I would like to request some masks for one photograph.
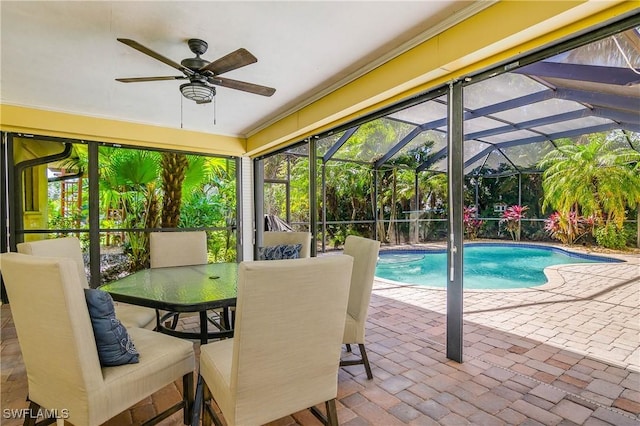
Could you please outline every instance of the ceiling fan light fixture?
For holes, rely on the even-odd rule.
[[[183,96],[188,99],[194,101],[199,104],[211,102],[216,93],[215,88],[208,85],[204,83],[196,81],[192,81],[181,85],[180,90]]]
[[[211,62],[204,60],[199,56],[207,51],[208,45],[205,41],[198,39],[190,39],[188,43],[190,50],[197,56],[193,58],[187,58],[178,63],[142,45],[134,40],[122,38],[117,38],[118,41],[146,55],[182,72],[183,76],[136,77],[130,78],[119,78],[115,80],[126,83],[189,79],[189,83],[181,85],[180,90],[184,97],[199,104],[212,102],[217,90],[212,86],[219,86],[264,96],[271,96],[276,92],[274,88],[259,85],[242,81],[219,77],[219,75],[257,62],[257,58],[245,49],[241,48]]]

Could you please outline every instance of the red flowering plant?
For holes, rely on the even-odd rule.
[[[585,235],[592,232],[596,224],[596,220],[594,216],[584,217],[578,215],[575,211],[571,211],[564,215],[556,211],[545,221],[545,230],[554,238],[565,244],[571,245],[580,238]]]
[[[477,211],[476,207],[465,207],[463,213],[463,222],[465,235],[470,239],[476,239],[480,230],[484,223],[485,222],[477,218]]]
[[[499,223],[503,225],[511,235],[512,239],[516,241],[520,241],[521,227],[521,220],[526,216],[527,206],[513,205],[507,208],[502,214],[502,218]]]

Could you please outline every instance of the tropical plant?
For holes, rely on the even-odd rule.
[[[297,222],[308,223],[310,219],[309,213],[310,209],[309,202],[309,159],[305,157],[295,159],[297,160],[291,162],[291,175],[295,178],[290,182],[291,204],[290,208],[291,212],[291,222]]]
[[[607,248],[619,250],[624,249],[626,246],[627,234],[625,228],[618,229],[612,224],[611,224],[597,228],[594,232],[596,241],[600,246]]]
[[[101,210],[105,212],[114,209],[121,211],[122,227],[132,229],[125,232],[126,247],[130,263],[130,269],[134,271],[146,268],[149,263],[148,236],[146,232],[134,230],[137,228],[156,228],[159,224],[160,196],[157,182],[159,167],[159,156],[156,152],[132,149],[114,148],[106,148],[101,151],[100,164],[100,174]]]
[[[132,270],[148,267],[148,233],[134,228],[187,227],[231,226],[235,220],[235,164],[226,159],[170,153],[161,154],[150,151],[118,148],[114,149],[106,148],[101,151],[100,180],[102,211],[113,209],[121,211],[121,227],[133,229],[125,233],[126,247]],[[233,231],[228,228],[226,237],[222,238],[223,233],[210,234],[216,239],[221,238],[221,242],[210,242],[216,246],[220,257],[235,257],[235,245],[228,234]]]
[[[415,189],[413,176],[415,172],[394,166],[390,169],[383,172],[380,180],[382,185],[379,195],[382,206],[381,211],[383,214],[388,213],[388,217],[387,230],[381,235],[384,235],[383,241],[396,243],[399,243],[397,228],[398,212],[404,206],[403,210],[412,210],[411,206],[414,198],[414,193]]]
[[[500,222],[510,234],[513,240],[520,241],[521,233],[521,220],[526,216],[527,206],[513,205],[508,207],[502,214],[502,218]]]
[[[418,175],[418,189],[421,199],[418,208],[424,211],[422,216],[427,219],[441,219],[446,217],[448,194],[448,176],[444,173],[427,173],[425,172]],[[440,239],[447,230],[442,228],[443,222],[428,220],[420,221],[419,230],[419,240]]]
[[[235,220],[235,210],[236,206],[235,197],[236,186],[235,181],[235,163],[227,159],[198,156],[188,156],[188,166],[182,186],[182,196],[179,221],[177,226],[185,228],[208,227],[214,226],[219,227],[224,227]]]
[[[180,216],[179,227],[188,228],[197,228],[210,226],[226,214],[226,206],[219,197],[207,195],[201,191],[196,191],[189,198],[182,203]]]
[[[416,211],[419,207],[415,196],[416,186],[416,168],[430,158],[432,148],[435,142],[429,138],[426,134],[419,144],[397,154],[385,163],[390,169],[382,170],[381,179],[382,187],[380,190],[381,200],[384,207],[388,206],[389,218],[388,228],[385,234],[385,241],[390,241],[399,242],[396,226],[399,214],[398,210],[407,211]]]
[[[465,236],[470,239],[476,239],[481,228],[485,222],[477,218],[477,211],[476,207],[464,207],[463,216],[463,223]]]
[[[325,165],[326,185],[325,195],[326,201],[326,216],[328,221],[349,221],[348,225],[332,226],[327,227],[326,241],[337,247],[342,245],[347,235],[354,234],[366,234],[365,225],[356,222],[371,220],[375,217],[375,201],[373,195],[373,172],[368,166],[338,161],[331,161]],[[318,206],[322,206],[320,198]]]
[[[640,204],[640,176],[638,165],[640,161],[640,152],[634,150],[618,138],[619,134],[598,133],[585,136],[583,144],[576,144],[566,140],[557,142],[558,147],[544,157],[539,166],[545,170],[543,174],[544,201],[543,208],[550,207],[558,211],[561,217],[569,218],[572,212],[577,216],[593,217],[596,228],[612,226],[621,231],[628,209],[637,209]],[[561,222],[559,226],[569,226],[570,222]],[[562,234],[570,234],[574,231],[565,229]]]
[[[187,155],[188,163],[182,185],[182,192],[178,227],[189,228],[220,227],[225,230],[208,232],[208,250],[211,261],[234,261],[236,257],[236,247],[234,235],[234,228],[236,217],[236,195],[235,164],[233,160],[222,158]]]
[[[549,218],[545,220],[545,230],[554,238],[565,244],[571,245],[584,236],[593,233],[595,221],[593,217],[584,218],[579,216],[573,211],[564,216],[559,212],[554,212]]]

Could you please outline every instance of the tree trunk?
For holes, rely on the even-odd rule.
[[[180,215],[182,189],[182,185],[188,165],[188,160],[185,154],[181,153],[166,152],[162,154],[161,165],[163,197],[161,217],[162,222],[161,226],[164,228],[174,228],[178,227]]]
[[[389,242],[397,243],[395,233],[395,224],[394,222],[396,218],[396,171],[395,167],[392,171],[392,191],[390,211],[390,218],[387,233],[387,238]]]
[[[372,190],[370,191],[373,216],[377,220],[375,225],[379,241],[384,241],[385,236],[384,232],[385,232],[384,228],[383,219],[383,210],[378,208],[378,200],[375,196],[376,192],[374,185],[376,181],[375,177],[372,178]],[[374,169],[373,173],[378,173]]]

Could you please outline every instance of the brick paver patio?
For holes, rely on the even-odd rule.
[[[338,415],[341,425],[573,425],[640,425],[640,254],[621,255],[628,263],[570,265],[551,268],[549,283],[533,289],[498,291],[466,291],[464,305],[464,362],[460,364],[445,358],[446,291],[377,281],[374,287],[367,329],[367,347],[375,379],[368,381],[361,366],[342,368],[339,375]],[[22,420],[6,418],[7,409],[24,408],[27,390],[26,379],[9,307],[2,307],[2,331],[1,352],[3,425],[20,425]],[[110,425],[138,424],[178,399],[181,383],[166,388],[110,421]],[[314,425],[321,424],[306,410],[276,421],[273,425]],[[166,425],[182,424],[179,412],[162,423]],[[181,327],[192,328],[196,317],[184,319]]]

